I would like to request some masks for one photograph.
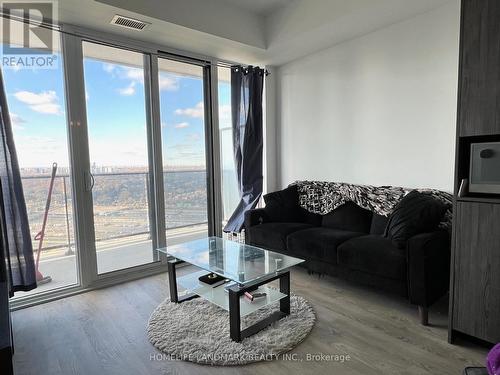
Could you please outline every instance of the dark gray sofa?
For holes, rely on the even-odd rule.
[[[384,233],[388,218],[362,208],[351,202],[346,203],[326,215],[313,214],[299,207],[298,198],[296,195],[288,193],[282,196],[288,197],[286,202],[279,202],[283,207],[280,211],[278,220],[273,220],[268,207],[252,210],[246,213],[245,228],[246,243],[305,259],[304,265],[309,271],[341,277],[377,288],[396,293],[409,299],[410,303],[418,305],[422,324],[428,324],[428,307],[445,294],[449,286],[450,236],[448,231],[439,229],[415,235],[408,240],[404,248],[397,247]]]

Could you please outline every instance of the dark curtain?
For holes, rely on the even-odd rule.
[[[243,229],[245,211],[255,208],[261,196],[263,185],[263,116],[262,103],[263,87],[265,71],[257,67],[245,67],[237,66],[231,68],[231,95],[233,142],[234,156],[240,197],[240,201],[225,227],[223,232],[239,232]]]
[[[13,374],[12,363],[12,349],[11,320],[9,306],[9,295],[8,278],[7,278],[4,247],[3,241],[0,241],[0,366],[5,374]]]
[[[33,252],[28,220],[19,167],[14,142],[11,123],[8,108],[2,73],[0,69],[0,181],[1,185],[0,194],[0,215],[2,250],[1,261],[5,262],[10,297],[17,291],[26,291],[36,288],[36,279]]]

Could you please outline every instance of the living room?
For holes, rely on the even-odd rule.
[[[0,277],[1,374],[300,373],[379,374],[500,374],[500,295],[499,208],[500,180],[498,106],[500,31],[500,4],[495,0],[143,0],[2,1],[2,57],[0,94],[2,246]]]

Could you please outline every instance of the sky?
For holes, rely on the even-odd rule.
[[[87,117],[89,137],[90,161],[98,166],[141,167],[147,165],[147,146],[144,80],[142,68],[110,63],[95,59],[85,58],[84,64]],[[3,69],[4,79],[18,157],[21,168],[48,167],[57,162],[59,166],[68,166],[67,129],[62,65],[60,60],[59,69]],[[203,84],[201,78],[160,71],[159,75],[163,155],[164,167],[205,166],[205,141],[203,111]],[[230,123],[230,84],[222,81],[219,85],[220,127],[227,127]],[[230,137],[224,137],[222,148],[224,167],[232,162],[231,149]]]

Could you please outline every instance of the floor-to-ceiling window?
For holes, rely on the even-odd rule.
[[[18,297],[78,284],[75,236],[73,217],[73,205],[71,171],[69,159],[67,117],[66,119],[63,62],[60,39],[57,34],[53,48],[55,65],[32,67],[19,65],[11,66],[3,65],[2,69],[16,148],[21,172],[22,183],[25,197],[32,241],[38,272],[38,289],[25,293],[15,293]],[[21,34],[11,33],[10,44],[22,46]],[[35,49],[24,48],[22,52],[30,56],[39,52]],[[10,20],[12,29],[22,30],[22,25],[18,22]],[[42,226],[46,217],[45,228]]]
[[[231,119],[231,70],[227,67],[218,67],[218,97],[219,109],[218,113],[219,123],[220,159],[221,163],[221,190],[223,211],[222,226],[224,226],[234,211],[239,202],[239,196],[236,171],[235,167],[233,147],[233,135]]]
[[[99,274],[152,262],[154,258],[151,239],[148,189],[149,177],[148,146],[144,77],[144,55],[140,53],[84,41],[83,48],[88,140],[92,186],[93,219],[97,257],[97,269]]]
[[[195,64],[176,61],[165,58],[158,58],[158,64],[159,94],[160,102],[163,163],[167,244],[171,244],[208,235],[207,196],[207,182],[205,118],[204,101],[204,67]]]

